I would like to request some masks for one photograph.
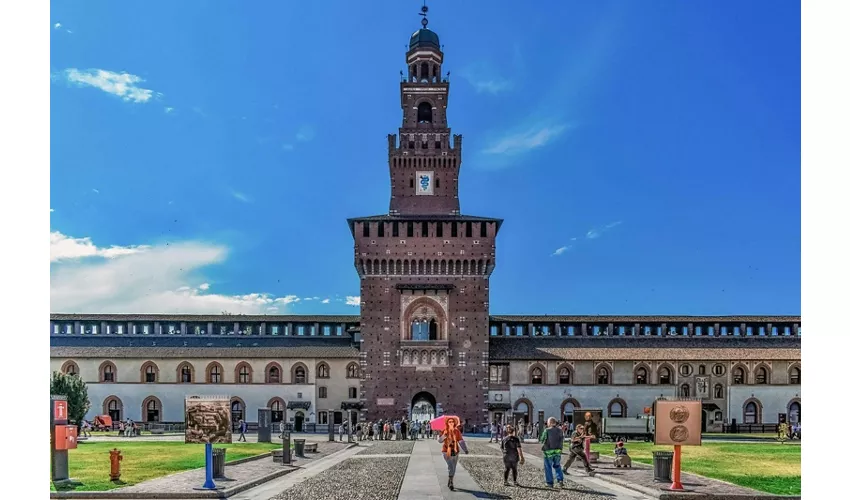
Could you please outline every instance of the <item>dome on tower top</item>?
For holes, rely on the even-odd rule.
[[[409,49],[412,50],[420,48],[434,48],[440,51],[440,44],[438,35],[434,32],[428,29],[423,27],[412,34],[409,43]]]

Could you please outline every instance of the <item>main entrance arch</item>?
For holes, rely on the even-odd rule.
[[[429,421],[437,417],[436,406],[437,408],[436,398],[430,393],[426,391],[422,391],[413,396],[411,403],[411,410],[410,419],[413,421],[421,421],[419,422]]]

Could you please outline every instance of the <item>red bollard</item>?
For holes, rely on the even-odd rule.
[[[110,450],[110,460],[111,464],[110,473],[110,481],[118,481],[120,478],[120,462],[123,458],[120,451],[116,449]]]
[[[591,438],[585,438],[584,443],[584,449],[585,455],[588,459],[588,461],[590,460],[591,446]]]
[[[672,469],[672,483],[669,490],[684,490],[683,486],[681,482],[681,445],[674,445],[674,449]]]

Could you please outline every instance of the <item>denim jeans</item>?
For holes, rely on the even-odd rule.
[[[453,477],[455,474],[458,461],[460,455],[455,455],[453,456],[449,453],[443,453],[444,460],[446,461],[448,468],[448,473],[449,477]]]
[[[563,482],[564,478],[561,466],[561,455],[559,454],[552,456],[544,456],[544,466],[545,480],[548,485],[554,485],[552,469],[554,469],[556,477],[558,482]]]

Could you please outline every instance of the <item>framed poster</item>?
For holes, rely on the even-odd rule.
[[[416,195],[434,195],[434,171],[417,171],[415,180],[416,188]]]
[[[185,398],[185,443],[232,443],[230,398],[217,396],[209,397],[194,396]]]
[[[581,425],[585,425],[585,434],[594,437],[591,442],[597,442],[602,428],[602,409],[585,409],[579,408],[573,410],[573,422],[576,426]]]
[[[692,400],[680,401],[674,400],[657,400],[655,410],[655,445],[674,445],[701,446],[701,434],[702,402]]]

